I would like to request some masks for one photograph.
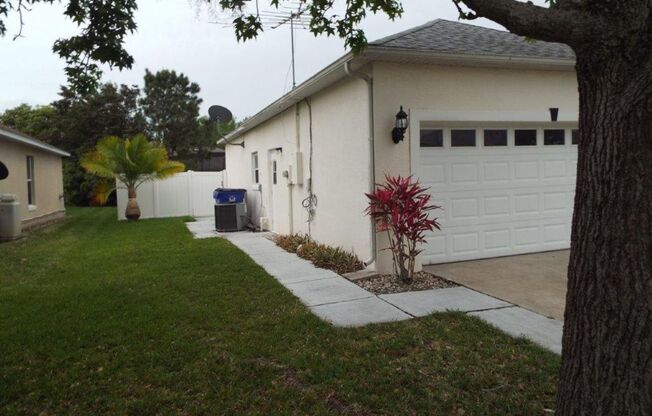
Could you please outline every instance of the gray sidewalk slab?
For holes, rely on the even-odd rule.
[[[194,239],[212,238],[221,236],[215,229],[214,221],[196,221],[194,222],[186,222],[186,225],[193,235]]]
[[[476,316],[500,329],[510,335],[517,337],[525,337],[538,344],[558,354],[561,354],[561,344],[563,328],[563,322],[555,319],[545,317],[541,315],[523,308],[514,306],[513,307],[475,312],[470,313],[470,315]]]
[[[373,323],[379,323],[405,320],[413,317],[399,310],[391,305],[376,297],[367,298],[310,307],[311,311],[320,317],[336,326],[343,327],[355,327]]]
[[[307,281],[327,279],[340,279],[341,277],[333,272],[328,270],[316,268],[311,269],[299,266],[291,267],[293,265],[286,265],[284,264],[282,268],[278,268],[279,265],[274,263],[263,266],[269,274],[273,276],[281,283],[285,285]]]
[[[379,295],[380,298],[396,306],[402,310],[414,316],[425,316],[437,312],[443,312],[449,310],[461,311],[465,312],[510,306],[511,304],[461,286],[451,288],[427,290],[414,292],[408,292],[393,294]]]
[[[307,306],[313,306],[331,303],[340,302],[373,297],[374,295],[341,277],[337,277],[294,283],[286,284],[286,287],[302,301]]]
[[[549,318],[464,287],[447,288],[376,296],[335,273],[331,271],[317,268],[311,263],[283,250],[267,238],[269,233],[238,232],[234,233],[219,233],[215,231],[213,221],[207,220],[185,223],[195,238],[226,238],[246,253],[303,302],[314,314],[336,326],[348,327],[409,319],[413,316],[423,316],[448,310],[469,312],[513,336],[523,336],[548,349],[559,354],[561,350],[561,338],[563,322]]]

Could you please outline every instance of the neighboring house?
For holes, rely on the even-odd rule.
[[[391,257],[384,234],[377,234],[363,212],[368,203],[364,194],[387,175],[412,175],[427,187],[443,210],[433,212],[440,220],[443,229],[429,234],[420,259],[422,264],[439,263],[569,248],[577,153],[575,142],[578,113],[578,96],[573,51],[565,45],[529,41],[510,33],[444,20],[438,20],[371,43],[360,55],[347,54],[246,121],[226,138],[226,186],[247,188],[253,221],[277,233],[309,232],[318,241],[351,250],[381,272],[391,271]],[[409,117],[404,140],[394,144],[391,134],[401,105]],[[315,195],[313,213],[309,217],[307,209],[310,184]]]
[[[225,153],[224,149],[217,147],[210,150],[207,158],[202,160],[198,162],[198,166],[193,170],[200,171],[221,171],[225,169]]]
[[[65,215],[63,188],[62,158],[70,156],[67,152],[32,138],[12,129],[0,125],[0,159],[7,167],[10,175],[4,180],[0,181],[0,194],[15,194],[21,206],[21,218],[23,229],[27,229],[59,218]]]

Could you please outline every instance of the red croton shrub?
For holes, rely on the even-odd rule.
[[[400,277],[404,282],[409,283],[413,281],[416,257],[422,250],[418,247],[425,242],[424,236],[426,232],[441,228],[436,218],[430,218],[430,211],[441,208],[430,203],[431,195],[427,192],[428,188],[424,188],[417,182],[413,182],[411,177],[396,177],[386,176],[384,184],[378,185],[374,193],[366,194],[369,200],[369,205],[365,212],[376,221],[377,232],[387,232],[393,257],[393,266],[394,274]]]

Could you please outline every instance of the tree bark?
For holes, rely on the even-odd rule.
[[[648,82],[638,85],[631,83],[648,78],[620,60],[605,56],[599,51],[579,48],[577,68],[580,97],[580,129],[577,178],[565,316],[562,363],[556,415],[608,415],[649,416],[652,412],[652,89]],[[636,91],[637,97],[623,95],[627,91]],[[645,66],[638,71],[647,71]]]
[[[542,40],[568,43],[577,55],[577,73],[580,99],[578,165],[562,352],[556,416],[648,416],[652,414],[652,3],[648,0],[558,0],[549,8],[512,0],[452,0],[466,5],[472,12],[459,11],[466,18],[485,17],[500,23],[514,33]]]
[[[125,211],[125,215],[128,220],[133,221],[138,220],[141,214],[137,200],[137,195],[135,186],[128,186],[128,199]]]

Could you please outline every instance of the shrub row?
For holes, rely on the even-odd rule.
[[[343,274],[357,271],[365,268],[363,264],[354,253],[345,250],[339,247],[334,247],[318,243],[314,241],[308,236],[304,234],[292,234],[290,235],[278,235],[273,238],[276,244],[288,252],[295,253],[299,256],[313,263],[317,267],[331,270],[339,274]]]

